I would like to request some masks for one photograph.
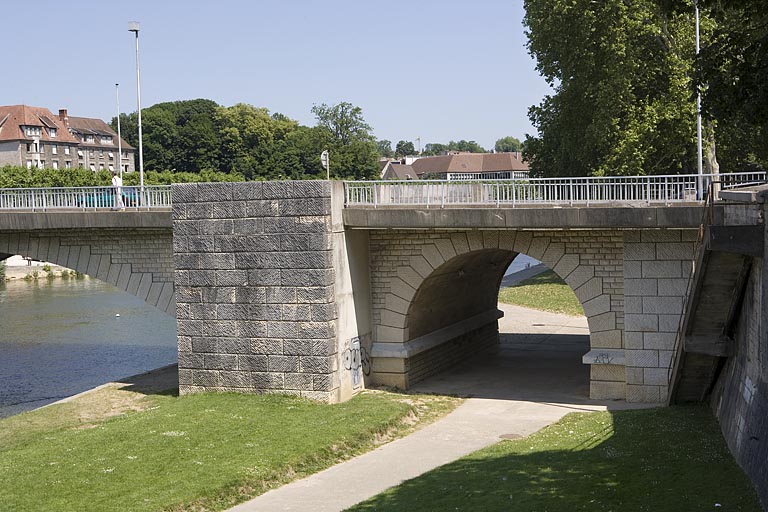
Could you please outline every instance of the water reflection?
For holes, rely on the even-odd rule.
[[[43,279],[35,281],[11,281],[0,287],[0,417],[6,417],[82,391],[106,382],[176,362],[175,319],[138,299],[107,284],[93,279]]]

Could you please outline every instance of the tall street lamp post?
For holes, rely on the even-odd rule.
[[[139,155],[140,189],[139,204],[142,204],[144,199],[144,177],[143,154],[142,128],[141,105],[140,69],[139,48],[139,36],[140,26],[138,22],[129,22],[128,27],[128,31],[135,33],[136,55],[137,96],[138,122],[138,133]]]
[[[123,175],[122,152],[121,127],[120,114],[119,91],[119,84],[115,83],[116,89],[117,113],[117,124],[118,146],[118,153],[119,175],[122,183]]]
[[[701,101],[701,88],[697,84],[697,98],[696,102],[697,124],[697,163],[698,179],[697,186],[698,197],[700,200],[704,199],[703,180],[703,153],[702,130]],[[700,52],[700,34],[699,15],[698,0],[694,0],[695,10],[695,35],[696,57]]]

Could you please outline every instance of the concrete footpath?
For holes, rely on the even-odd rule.
[[[556,421],[569,412],[630,408],[630,403],[593,401],[588,399],[589,368],[581,363],[581,357],[589,348],[587,320],[499,304],[506,315],[500,322],[501,340],[500,345],[447,372],[419,383],[412,392],[454,394],[471,397],[446,417],[410,435],[316,474],[276,489],[231,509],[238,512],[253,511],[291,511],[322,512],[341,511],[404,481],[506,438],[511,439],[526,436]]]

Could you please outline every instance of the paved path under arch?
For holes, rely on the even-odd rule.
[[[388,488],[499,441],[502,435],[526,436],[556,421],[569,412],[626,408],[636,406],[622,402],[601,402],[588,399],[589,367],[581,364],[581,357],[589,348],[586,319],[548,313],[500,304],[505,313],[499,331],[516,335],[502,335],[499,347],[480,355],[453,369],[419,383],[412,391],[458,394],[471,397],[446,417],[410,435],[316,474],[276,489],[231,509],[237,512],[270,511],[330,512],[343,510]]]

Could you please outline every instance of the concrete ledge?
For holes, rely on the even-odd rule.
[[[20,231],[97,228],[131,229],[140,228],[164,228],[172,230],[171,211],[108,211],[88,212],[56,211],[36,212],[5,212],[0,213],[0,231]]]
[[[625,366],[625,351],[622,349],[595,349],[590,351],[582,357],[582,361],[584,364],[597,365],[614,365]]]
[[[721,190],[719,193],[719,198],[725,200],[743,203],[763,203],[764,201],[765,193],[768,192],[768,185],[761,185],[757,186],[737,189]]]
[[[475,207],[471,208],[427,208],[423,207],[403,208],[345,208],[343,213],[345,227],[365,229],[395,229],[399,228],[434,229],[484,228],[489,229],[575,229],[598,228],[693,228],[699,227],[703,204],[692,203],[682,205],[633,207],[619,204],[608,207],[567,207],[545,206],[514,208]]]
[[[409,358],[415,355],[428,350],[495,321],[504,316],[503,312],[499,310],[490,310],[433,332],[403,343],[386,343],[376,342],[372,344],[371,358]]]

